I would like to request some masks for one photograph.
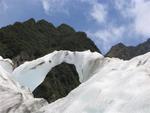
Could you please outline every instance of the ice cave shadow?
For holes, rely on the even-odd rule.
[[[44,80],[33,92],[34,97],[39,98],[43,98],[45,99],[50,103],[56,100],[65,96],[72,90],[77,87],[80,83],[79,81],[79,77],[75,67],[73,64],[63,63],[59,65],[58,65],[51,69],[51,71],[47,74],[45,79]]]

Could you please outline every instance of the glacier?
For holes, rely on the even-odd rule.
[[[13,79],[12,74],[11,74],[13,69],[13,65],[12,61],[8,59],[3,59],[1,56],[0,59],[0,113],[31,113],[35,112],[36,113],[38,109],[47,104],[47,102],[43,99],[35,99],[32,94],[27,88],[22,86],[17,82]]]
[[[38,59],[25,63],[14,69],[11,60],[0,58],[0,88],[1,92],[0,97],[0,105],[4,105],[0,107],[0,113],[4,113],[10,109],[12,111],[9,113],[26,113],[24,109],[29,109],[30,112],[43,113],[149,113],[150,111],[150,52],[145,54],[126,61],[116,58],[110,58],[104,57],[100,54],[96,52],[85,51],[81,52],[61,51],[56,51]],[[39,99],[33,98],[31,91],[32,91],[43,81],[47,74],[51,69],[57,65],[62,64],[60,63],[65,62],[70,64],[74,64],[79,75],[81,85],[80,85],[69,93],[66,97],[60,99],[48,105],[43,99]],[[20,94],[24,96],[18,96],[17,94]],[[4,99],[6,102],[3,103]],[[19,102],[19,107],[17,106]]]
[[[102,55],[96,52],[93,52],[93,53],[89,51],[80,52],[62,51],[54,51],[54,52],[38,59],[34,60],[30,62],[26,62],[15,69],[14,70],[12,73],[14,78],[18,81],[23,85],[28,87],[32,91],[40,84],[41,84],[44,79],[49,71],[54,67],[64,62],[71,64],[74,64],[79,75],[80,82],[82,82],[86,81],[89,77],[93,75],[94,71],[95,71],[99,61],[103,61],[102,60],[98,60],[104,58]]]

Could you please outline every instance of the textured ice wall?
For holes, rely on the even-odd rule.
[[[87,56],[86,58],[85,63],[84,63],[81,60],[81,64],[89,64],[85,66],[87,66],[88,70],[93,70],[88,72],[92,74],[94,74],[93,75],[78,87],[72,91],[69,95],[64,98],[60,99],[53,103],[49,105],[42,108],[41,111],[45,112],[46,113],[149,113],[150,111],[150,53],[147,53],[147,54],[140,56],[134,58],[128,61],[125,61],[114,58],[110,59],[111,58],[104,58],[102,61],[101,57],[97,58],[93,57],[94,59],[90,60],[90,63]],[[97,62],[95,66],[91,66],[89,65],[93,63],[91,62]],[[91,57],[90,53],[89,55],[89,59]]]
[[[0,62],[0,113],[31,113],[36,112],[43,106],[47,104],[47,102],[43,99],[37,99],[33,98],[33,96],[31,92],[23,87],[22,87],[16,82],[11,78],[12,76],[10,72],[11,72],[12,68],[12,64],[10,63],[11,61],[7,59],[7,60],[1,57]],[[8,71],[8,72],[6,71],[7,69]]]
[[[14,78],[24,85],[27,86],[32,90],[43,81],[46,75],[50,70],[53,67],[63,62],[74,64],[78,73],[79,73],[80,80],[82,84],[71,92],[64,98],[60,99],[53,103],[45,106],[39,111],[46,113],[149,113],[150,109],[150,53],[145,54],[134,58],[128,61],[124,61],[116,58],[105,58],[98,53],[93,53],[89,51],[80,52],[60,51],[55,51],[55,52],[33,61],[25,63],[14,70],[13,73]],[[28,80],[32,81],[34,82],[28,85]]]
[[[103,56],[96,52],[93,52],[93,53],[89,51],[80,52],[62,51],[56,51],[54,52],[49,54],[45,56],[35,60],[28,62],[26,62],[20,66],[16,68],[13,72],[13,77],[21,84],[28,87],[32,91],[40,84],[42,83],[47,74],[51,69],[57,65],[62,63],[63,62],[74,64],[79,75],[80,82],[84,82],[85,81],[90,77],[91,77],[96,69],[97,65],[99,65],[99,61],[102,61],[99,59],[103,59]]]

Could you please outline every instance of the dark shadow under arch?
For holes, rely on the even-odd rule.
[[[79,77],[74,65],[65,63],[61,63],[63,64],[58,65],[51,69],[51,71],[49,72],[44,80],[33,92],[34,97],[38,98],[42,98],[46,99],[49,103],[54,101],[65,96],[72,90],[77,87],[80,83],[79,81]]]

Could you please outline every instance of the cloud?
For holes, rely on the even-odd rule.
[[[1,8],[0,13],[4,13],[8,8],[7,4],[2,0],[0,0],[0,10]]]
[[[150,12],[149,14],[150,8],[150,0],[12,0],[14,1],[8,0],[0,0],[0,17],[1,15],[0,27],[16,21],[23,21],[28,18],[34,17],[36,19],[42,18],[47,19],[57,25],[57,24],[65,22],[71,25],[76,29],[82,31],[87,31],[90,36],[94,41],[102,50],[106,52],[111,46],[119,42],[122,42],[127,44],[129,43],[133,45],[138,43],[142,40],[143,41],[150,37]]]
[[[99,23],[102,23],[106,21],[107,11],[105,6],[97,2],[96,1],[93,5],[93,6],[90,13],[91,17]]]
[[[100,3],[100,2],[97,1],[99,0],[61,0],[61,3],[60,0],[40,0],[42,4],[44,10],[47,15],[51,15],[57,13],[63,13],[68,15],[70,11],[71,8],[70,8],[71,3],[75,3],[73,4],[77,3],[82,4],[84,3],[89,4],[90,8],[91,7],[88,13],[89,13],[89,17],[93,20],[95,20],[99,23],[102,23],[106,21],[107,13],[107,9],[105,5]],[[88,6],[86,6],[84,7],[88,8]],[[76,8],[74,7],[73,7],[72,8]]]
[[[150,8],[150,1],[148,0],[129,0],[125,1],[121,0],[116,0],[115,3],[115,5],[117,9],[121,13],[123,17],[131,19],[130,23],[127,24],[131,24],[135,27],[132,28],[134,28],[134,32],[145,37],[149,37],[150,35],[150,12],[149,14]]]
[[[90,30],[87,32],[89,36],[93,39],[101,49],[103,53],[106,53],[111,47],[111,46],[117,44],[115,43],[123,42],[130,45],[137,44],[138,41],[143,41],[148,38],[150,37],[150,12],[149,14],[150,8],[150,1],[148,0],[115,0],[113,8],[115,8],[119,14],[118,18],[117,16],[114,17],[110,16],[109,7],[109,6],[107,3],[108,7],[105,7],[105,5],[102,5],[102,6],[104,10],[102,11],[99,9],[98,11],[102,12],[104,11],[106,13],[94,13],[96,14],[91,16],[93,16],[93,19],[97,20],[97,22],[98,24],[103,22],[103,26],[105,27],[100,27],[96,30],[94,31],[90,31]],[[102,17],[104,18],[97,18],[100,14],[104,15]],[[118,20],[117,23],[113,23],[113,20]],[[111,18],[110,22],[109,20],[108,22],[107,18]],[[119,23],[120,19],[122,22],[123,23]],[[97,10],[94,11],[92,8],[93,12],[96,12]],[[99,4],[94,4],[97,5]],[[99,8],[94,8],[97,9]]]
[[[80,2],[84,2],[89,4],[90,6],[91,4],[91,8],[89,12],[89,16],[94,20],[96,20],[96,22],[100,23],[104,23],[106,21],[107,15],[107,9],[106,5],[105,5],[101,3],[97,1],[99,0],[79,0]]]
[[[131,18],[133,14],[132,15],[132,10],[133,4],[132,0],[115,0],[114,3],[114,8],[116,8],[124,18]]]
[[[135,21],[135,29],[137,32],[138,33],[139,33],[145,36],[150,36],[150,20],[149,22],[150,18],[150,1],[146,0],[148,1],[140,0],[136,0],[138,1],[133,1],[135,2],[135,6],[133,10]]]
[[[99,45],[103,53],[106,53],[111,47],[113,45],[119,41],[121,41],[122,38],[125,32],[125,28],[123,26],[121,27],[117,27],[111,26],[110,28],[110,26],[106,29],[99,30],[95,32],[92,32],[88,31],[87,34],[93,38],[93,39],[97,44],[98,45]]]
[[[62,1],[58,0],[41,0],[42,4],[44,10],[47,15],[51,15],[57,13],[63,13],[68,14],[69,13],[66,7],[65,7],[67,4],[69,0],[60,0]]]

